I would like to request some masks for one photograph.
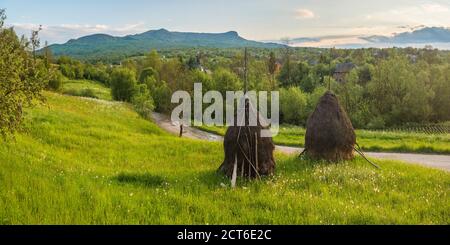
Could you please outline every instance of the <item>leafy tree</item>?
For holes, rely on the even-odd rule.
[[[166,82],[162,81],[156,86],[156,88],[155,89],[151,91],[153,97],[155,102],[157,112],[166,113],[170,112],[170,111],[172,107],[171,100],[172,92],[170,88],[168,86]]]
[[[372,80],[372,73],[374,72],[374,68],[373,65],[369,64],[366,64],[358,68],[358,83],[361,85],[365,85],[370,81]]]
[[[183,64],[179,59],[174,58],[166,61],[162,64],[159,74],[160,76],[160,80],[161,80],[165,81],[170,88],[175,91],[175,90],[179,89],[184,90],[188,90],[190,86],[188,86],[190,85],[185,83],[186,74],[184,65]]]
[[[267,65],[270,77],[271,88],[270,90],[276,89],[275,88],[275,77],[277,70],[277,64],[275,54],[272,50],[272,52],[270,52],[269,58],[267,62]]]
[[[243,90],[243,85],[237,75],[225,69],[221,68],[220,68],[213,73],[213,80],[216,86],[217,90],[221,92],[224,96],[226,92],[227,91],[234,91]]]
[[[371,111],[377,116],[382,117],[387,126],[397,125],[408,122],[421,122],[426,120],[430,111],[428,101],[432,95],[425,85],[422,78],[417,78],[415,69],[405,57],[394,54],[389,58],[380,62],[374,73],[374,78],[368,85],[368,90],[371,100]]]
[[[128,69],[124,68],[115,68],[111,75],[111,92],[114,99],[119,101],[123,101],[130,102],[136,90],[137,83],[134,72]]]
[[[431,99],[432,112],[431,119],[434,121],[450,121],[450,64],[447,64],[443,66],[435,66],[431,67],[429,72],[430,80],[430,85],[434,95]]]
[[[134,94],[132,99],[132,103],[136,111],[137,112],[143,117],[147,119],[151,119],[151,114],[155,106],[152,98],[150,92],[145,84],[141,84],[137,86],[137,88],[135,94]]]
[[[51,64],[54,62],[54,58],[51,50],[48,46],[48,44],[49,43],[45,42],[44,53],[44,61],[47,68],[50,68]]]
[[[12,28],[4,28],[4,22],[6,18],[5,10],[0,9],[0,79],[1,83],[0,90],[0,134],[4,137],[13,133],[19,128],[23,118],[23,109],[31,105],[35,102],[43,99],[41,93],[47,84],[48,80],[47,70],[44,65],[40,60],[34,60],[28,52],[29,48],[29,43],[24,40],[20,41]],[[38,36],[35,36],[35,42]]]
[[[327,90],[328,89],[323,86],[318,86],[320,87],[316,87],[314,91],[310,94],[309,94],[307,102],[306,114],[307,118],[312,114],[316,107],[320,99],[325,93]]]
[[[213,79],[212,79],[211,75],[208,74],[199,70],[193,70],[190,74],[191,84],[196,83],[202,83],[203,92],[204,92],[217,89],[216,88],[216,86]]]
[[[157,51],[156,50],[152,50],[146,57],[145,64],[146,67],[150,67],[159,72],[161,70],[162,62],[160,57]]]
[[[293,87],[289,88],[282,88],[280,91],[280,109],[282,117],[285,123],[293,124],[298,125],[304,125],[306,121],[307,117],[307,94],[303,93],[298,87]]]
[[[370,112],[369,105],[369,101],[365,98],[364,93],[364,87],[358,84],[359,79],[357,70],[352,70],[348,76],[345,83],[333,83],[333,87],[339,99],[342,106],[343,106],[350,118],[354,127],[362,128],[367,127],[367,125],[373,118]]]
[[[148,68],[143,69],[141,73],[140,74],[139,78],[139,82],[142,83],[149,77],[153,77],[157,80],[159,80],[159,75],[157,71],[153,68],[152,67],[148,67]]]

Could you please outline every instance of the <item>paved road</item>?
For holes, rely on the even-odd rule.
[[[370,157],[381,159],[385,159],[398,160],[411,164],[418,164],[426,166],[440,169],[445,170],[450,172],[450,155],[423,154],[407,153],[389,153],[367,152],[366,155]],[[223,137],[203,131],[195,128],[189,127],[184,127],[183,133],[183,137],[206,140],[211,141],[216,141],[218,142],[223,141]],[[167,116],[157,113],[153,113],[153,119],[159,126],[167,131],[178,135],[180,130],[178,124],[173,124]],[[303,149],[298,147],[276,146],[276,149],[284,153],[289,154],[299,154]]]

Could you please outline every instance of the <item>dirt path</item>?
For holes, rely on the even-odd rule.
[[[399,160],[411,164],[418,164],[430,167],[442,169],[450,172],[450,155],[423,154],[407,153],[387,153],[367,152],[366,155],[373,158],[384,159]],[[223,137],[194,128],[190,127],[184,127],[183,133],[183,137],[195,139],[199,139],[218,142],[223,141]],[[157,124],[162,128],[171,133],[178,135],[180,129],[178,124],[173,124],[168,116],[157,113],[153,113],[152,117],[156,124]],[[298,147],[276,146],[276,149],[286,154],[299,154],[303,149]]]

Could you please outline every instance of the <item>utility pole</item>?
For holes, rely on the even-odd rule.
[[[248,90],[248,57],[247,46],[244,50],[244,96],[247,94]],[[249,106],[249,102],[247,98],[244,99],[245,111],[245,125],[249,125],[249,111],[250,113]]]
[[[332,52],[332,48],[330,48],[330,53],[329,66],[329,70],[328,85],[328,91],[331,91],[331,79],[332,73],[331,68]]]

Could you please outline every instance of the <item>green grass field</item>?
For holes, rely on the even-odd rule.
[[[240,181],[236,189],[231,189],[228,181],[215,173],[223,158],[222,144],[179,138],[165,133],[154,124],[139,117],[127,104],[46,93],[47,104],[28,110],[24,130],[16,135],[15,140],[0,143],[0,224],[450,224],[450,200],[449,196],[450,174],[446,172],[392,161],[377,161],[382,168],[378,171],[358,157],[355,161],[329,165],[276,154],[277,170],[275,176],[254,182]]]
[[[104,100],[113,100],[109,88],[100,83],[95,81],[85,80],[66,80],[63,84],[62,93],[69,95],[78,96],[84,97],[92,97]],[[85,95],[90,93],[90,96]]]
[[[406,152],[431,153],[450,154],[450,134],[429,134],[423,133],[401,132],[375,131],[361,130],[356,130],[357,137],[357,141],[361,148],[366,151],[383,152]],[[303,147],[304,145],[305,129],[301,127],[288,125],[281,125],[279,133],[274,139],[274,142],[279,145],[292,146],[298,146]],[[208,126],[201,126],[200,129],[213,133],[221,135],[224,135],[226,131],[226,127]]]

